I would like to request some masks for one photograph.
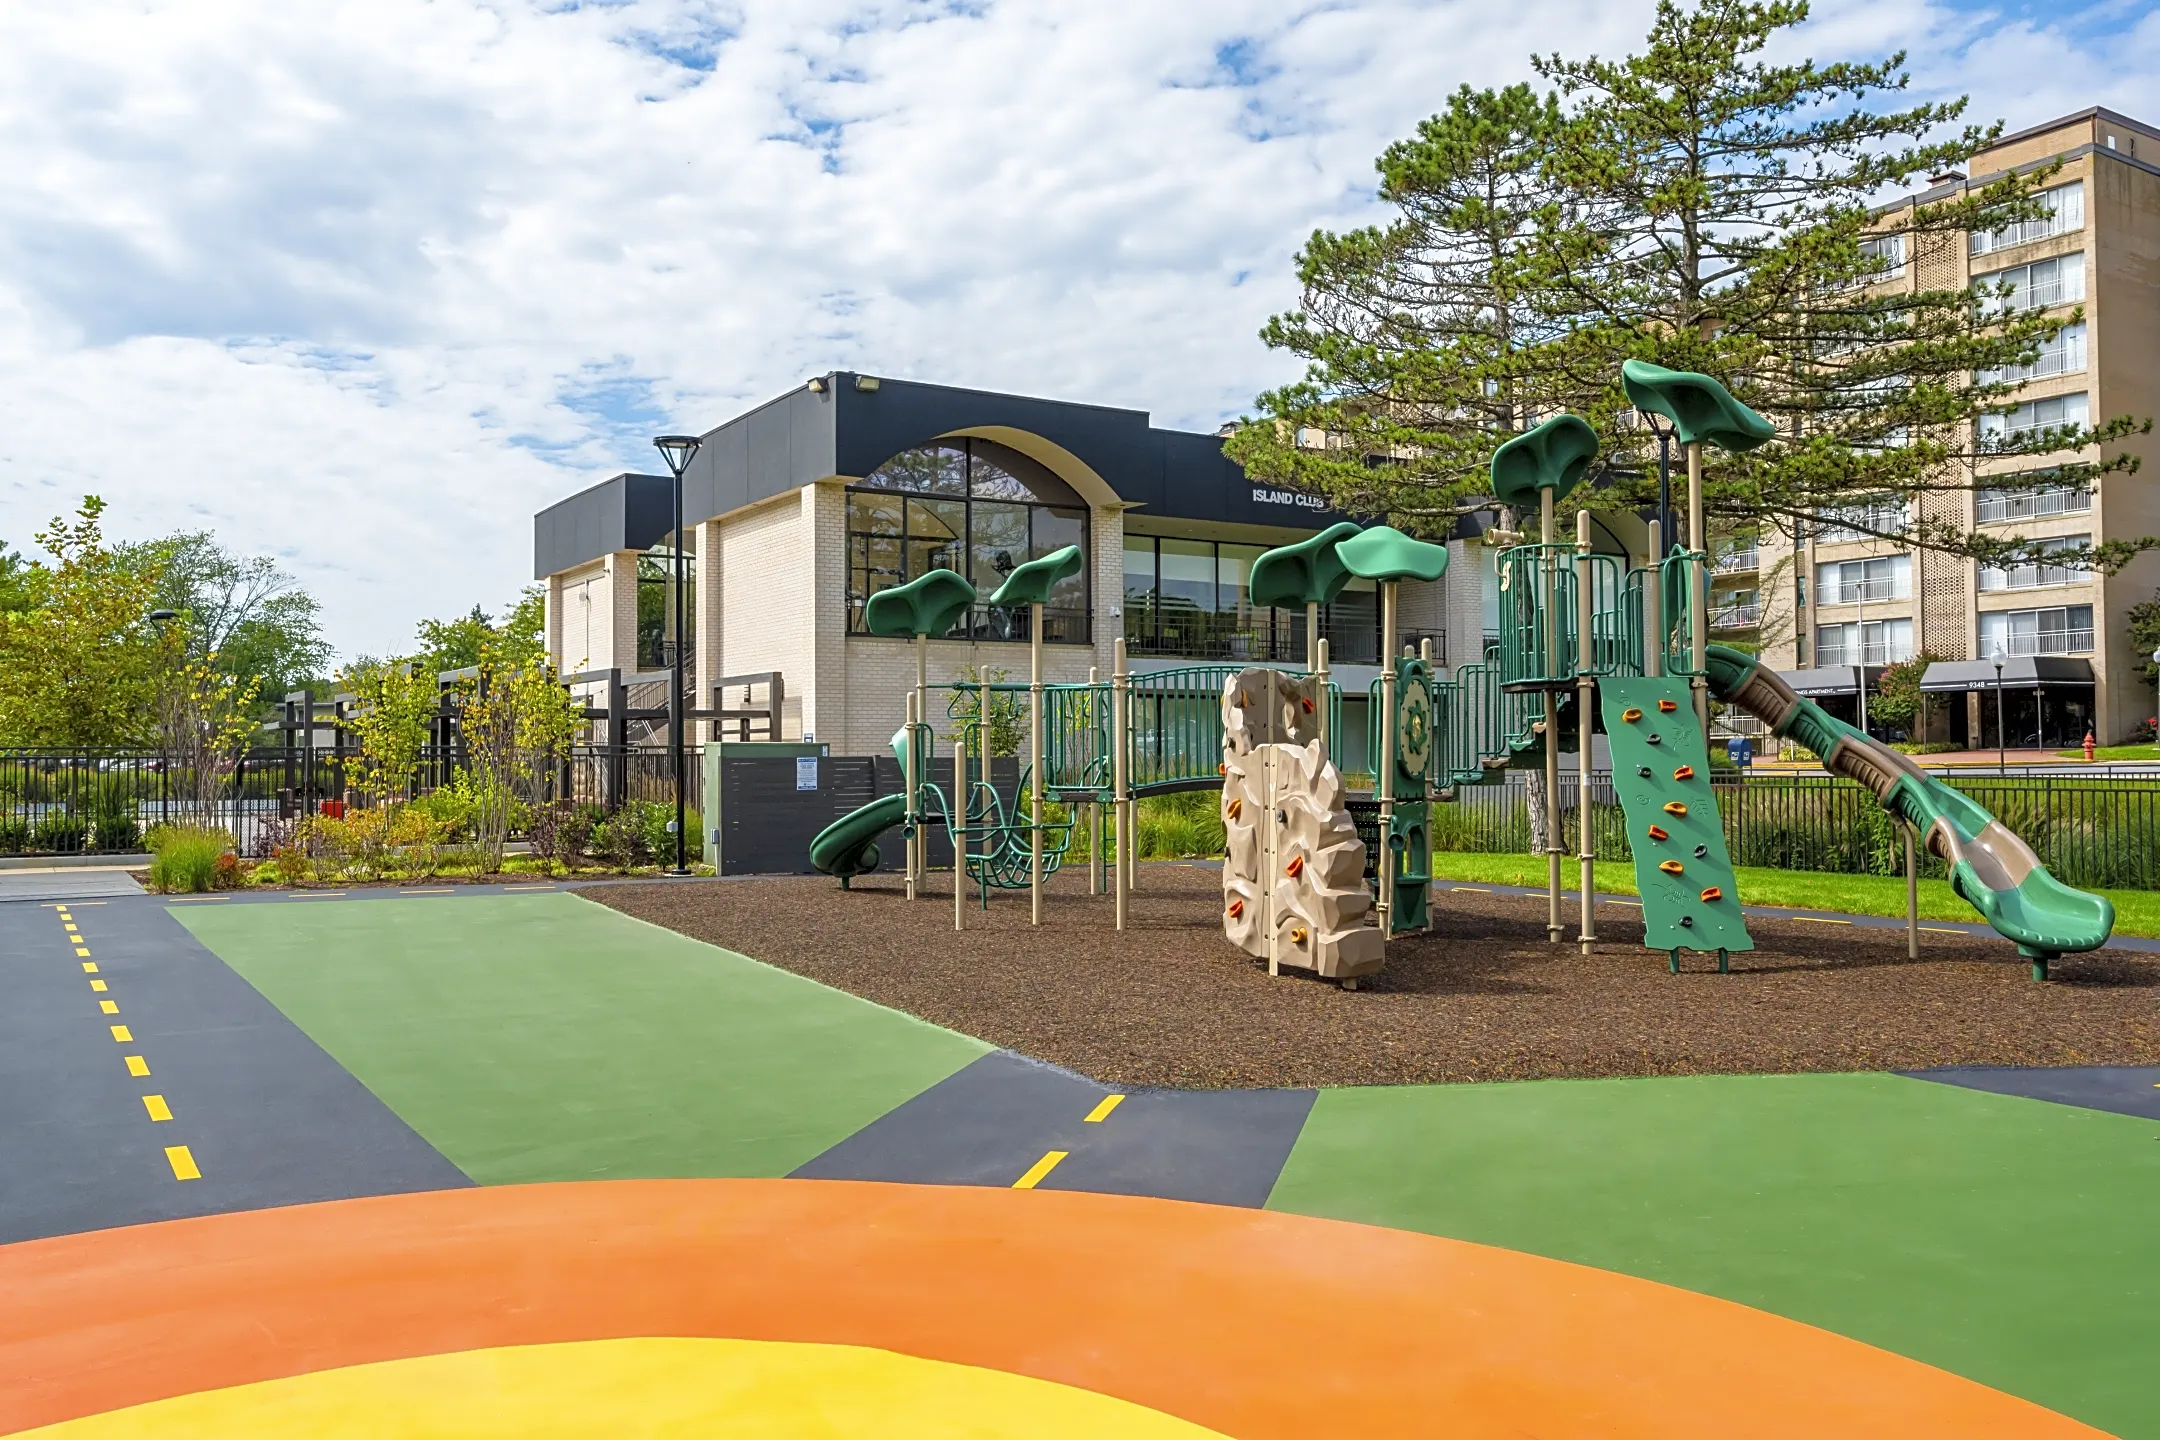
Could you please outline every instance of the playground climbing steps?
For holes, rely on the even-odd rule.
[[[1668,951],[1675,971],[1683,948],[1718,954],[1721,971],[1730,952],[1752,950],[1710,780],[1709,757],[1685,679],[1608,677],[1599,684],[1602,714],[1610,746],[1613,786],[1624,810],[1643,911],[1646,947]]]

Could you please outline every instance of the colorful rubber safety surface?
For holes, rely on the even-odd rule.
[[[0,1152],[16,1158],[0,1189],[0,1432],[79,1437],[704,1435],[763,1437],[2032,1436],[2160,1433],[2142,1328],[2160,1273],[2150,1216],[2160,1071],[1970,1072],[1125,1095],[559,893],[471,894],[184,905],[121,897],[0,910]]]

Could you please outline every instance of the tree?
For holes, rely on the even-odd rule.
[[[192,531],[118,548],[124,562],[158,573],[157,604],[186,618],[192,658],[216,657],[215,668],[241,688],[252,687],[260,701],[274,702],[323,675],[331,661],[331,649],[320,633],[320,604],[269,556],[241,557],[224,548],[209,531]]]
[[[359,755],[348,763],[353,786],[373,804],[386,804],[405,798],[429,736],[429,725],[440,709],[439,688],[433,672],[406,661],[368,659],[357,662],[340,677],[341,685],[356,697],[343,722],[345,731],[358,747]]]
[[[482,607],[475,605],[469,613],[447,621],[421,620],[416,634],[421,648],[414,662],[432,674],[469,668],[480,663],[490,640],[507,641],[519,648],[541,647],[544,622],[544,589],[536,585],[525,587],[499,627]]]
[[[2153,598],[2130,605],[2126,612],[2127,628],[2132,648],[2138,662],[2138,672],[2148,687],[2160,682],[2160,666],[2156,666],[2151,657],[2160,646],[2160,590],[2156,590]],[[2160,715],[2156,715],[2152,721],[2139,729],[2148,734],[2160,723]]]
[[[1298,257],[1301,309],[1269,320],[1261,338],[1308,361],[1304,379],[1259,398],[1264,423],[1241,427],[1225,448],[1253,474],[1323,493],[1353,512],[1382,512],[1445,533],[1446,519],[1482,500],[1491,449],[1541,410],[1593,407],[1603,384],[1555,390],[1553,371],[1527,357],[1565,342],[1573,316],[1555,307],[1557,292],[1541,283],[1541,236],[1563,232],[1569,217],[1544,182],[1540,169],[1563,121],[1555,99],[1521,85],[1477,92],[1465,85],[1409,139],[1390,146],[1377,161],[1381,197],[1402,212],[1394,222],[1341,235],[1316,230]]]
[[[161,665],[156,687],[156,721],[159,756],[166,769],[168,798],[178,802],[183,824],[215,825],[220,790],[254,735],[261,680],[235,676],[216,651],[202,651],[184,616],[169,623],[160,637]]]
[[[474,831],[483,874],[501,870],[506,840],[519,804],[534,799],[551,761],[573,741],[583,717],[534,639],[504,631],[492,631],[481,640],[473,674],[459,680],[455,693],[463,760],[458,784],[472,802]]]
[[[41,603],[45,573],[42,568],[0,542],[0,615],[20,614]]]
[[[1308,485],[1342,504],[1444,534],[1448,516],[1490,505],[1484,468],[1493,449],[1533,421],[1566,407],[1589,417],[1607,443],[1596,482],[1616,509],[1650,499],[1655,446],[1617,386],[1620,361],[1634,357],[1714,375],[1779,425],[1780,439],[1750,454],[1707,456],[1707,528],[1844,522],[1856,497],[1896,497],[1907,520],[1868,532],[1998,565],[2033,558],[2039,542],[1974,533],[1942,494],[1975,489],[1981,460],[2102,449],[2101,458],[2064,460],[2012,484],[2063,484],[2136,468],[2134,458],[2104,448],[2150,424],[2127,419],[1982,439],[1983,418],[2005,412],[2010,368],[2029,361],[2071,319],[2005,310],[2001,297],[1933,287],[1900,294],[1878,283],[1974,233],[2041,213],[2045,170],[1878,213],[1879,194],[1961,166],[2001,128],[1965,126],[1942,140],[1927,139],[1962,116],[1964,101],[1878,112],[1870,102],[1906,87],[1901,55],[1876,64],[1765,64],[1761,52],[1809,13],[1801,0],[1704,0],[1692,11],[1662,0],[1644,50],[1619,61],[1537,59],[1560,96],[1465,91],[1381,161],[1382,195],[1403,211],[1394,226],[1344,237],[1316,234],[1300,257],[1303,309],[1270,322],[1262,337],[1307,359],[1305,380],[1259,398],[1260,419],[1231,438],[1230,451],[1258,473]],[[2066,559],[2111,571],[2154,540],[2114,541]]]
[[[1878,680],[1878,694],[1868,705],[1871,720],[1906,731],[1918,742],[1926,739],[1927,695],[1919,688],[1928,666],[1944,661],[1944,656],[1923,649],[1910,659],[1885,666]],[[1916,719],[1921,723],[1914,729]]]
[[[149,742],[155,730],[153,692],[165,650],[148,615],[155,607],[159,573],[129,564],[104,541],[101,519],[106,503],[87,495],[74,518],[57,517],[35,537],[52,559],[38,585],[39,602],[24,611],[0,614],[0,742],[11,746],[80,749],[135,745]]]

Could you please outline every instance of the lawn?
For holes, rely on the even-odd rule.
[[[1738,866],[1735,874],[1744,903],[1890,917],[1905,915],[1906,889],[1902,876],[1868,876]],[[1435,878],[1461,882],[1545,886],[1547,866],[1542,856],[1449,852],[1431,857]],[[2117,934],[2160,938],[2160,892],[2109,890],[2100,892],[2115,904]],[[1942,880],[1921,879],[1919,902],[1921,918],[1978,922],[1978,914]],[[1632,862],[1609,862],[1597,868],[1597,886],[1602,893],[1637,894]],[[1565,862],[1563,879],[1573,887],[1577,864],[1572,857]]]
[[[2127,761],[2160,764],[2160,747],[2148,742],[2139,744],[2096,747],[2093,757],[2095,761]],[[2059,756],[2075,759],[2084,759],[2083,748],[2056,751]]]

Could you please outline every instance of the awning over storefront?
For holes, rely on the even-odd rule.
[[[1864,668],[1866,684],[1870,690],[1878,689],[1884,666],[1859,667],[1847,665],[1778,673],[1780,678],[1800,696],[1813,698],[1858,694],[1859,680]]]
[[[2028,690],[2053,687],[2089,687],[2095,683],[2090,661],[2076,656],[2007,656],[2000,672],[2000,685],[2005,689]],[[1958,692],[1994,690],[1999,680],[1993,660],[1942,661],[1930,665],[1922,678],[1921,689],[1926,692]]]

